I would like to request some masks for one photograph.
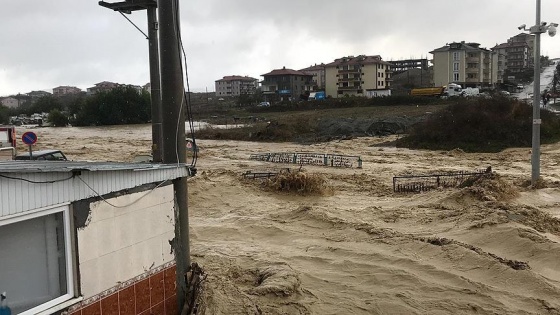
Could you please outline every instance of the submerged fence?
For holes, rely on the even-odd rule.
[[[267,179],[269,178],[278,176],[278,172],[260,172],[246,171],[246,172],[242,174],[243,178],[248,179],[262,179],[266,178]]]
[[[297,153],[276,153],[254,154],[249,155],[251,160],[262,161],[277,163],[282,163],[306,165],[353,168],[352,167],[362,168],[362,161],[360,156],[352,156],[332,154],[328,154],[304,152],[299,152]]]
[[[441,187],[456,187],[467,180],[469,178],[473,176],[478,176],[492,172],[491,166],[486,169],[472,172],[462,171],[445,173],[421,175],[406,175],[393,177],[393,192],[420,192],[427,191]]]

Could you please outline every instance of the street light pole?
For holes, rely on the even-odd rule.
[[[541,34],[547,32],[551,37],[555,36],[558,25],[557,23],[553,23],[541,22],[541,0],[536,0],[536,24],[528,29],[525,24],[518,27],[519,30],[529,31],[531,35],[535,35],[534,48],[534,75],[533,98],[533,117],[532,140],[532,150],[531,163],[532,167],[531,182],[534,186],[540,177],[540,128],[541,124],[540,113],[540,71],[541,65],[540,58]]]
[[[533,117],[532,140],[532,155],[531,162],[532,166],[531,183],[535,185],[540,176],[540,127],[541,123],[540,114],[540,38],[543,32],[540,28],[541,22],[541,0],[536,0],[536,22],[535,26],[540,29],[531,30],[531,33],[535,33],[534,54],[534,76],[533,99]]]

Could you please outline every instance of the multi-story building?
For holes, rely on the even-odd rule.
[[[512,81],[521,80],[528,75],[527,74],[531,75],[534,64],[534,55],[533,51],[535,38],[534,35],[522,33],[508,39],[506,43],[500,44],[491,49],[498,55],[498,83],[502,83],[506,81]]]
[[[275,95],[279,96],[280,100],[298,100],[300,96],[310,92],[311,90],[313,75],[305,72],[283,68],[281,69],[276,69],[266,74],[263,74],[264,79],[261,83],[262,92],[266,95]]]
[[[72,86],[58,86],[60,87],[53,88],[53,95],[56,96],[60,96],[72,94],[78,94],[82,92],[82,90],[76,87]]]
[[[119,86],[121,86],[117,83],[110,82],[106,81],[105,81],[98,83],[93,87],[87,89],[87,93],[88,95],[92,95],[101,92],[106,92],[111,90]]]
[[[325,66],[322,62],[320,65],[315,64],[315,65],[299,70],[300,71],[305,73],[310,74],[313,76],[312,81],[312,89],[313,91],[317,91],[324,90],[325,88],[325,77],[326,73],[325,70]]]
[[[225,76],[221,79],[215,81],[215,88],[217,97],[231,96],[250,95],[254,94],[258,86],[258,79],[246,76],[231,75],[233,76]]]
[[[391,95],[390,85],[392,72],[390,63],[383,61],[379,55],[369,56],[361,55],[356,57],[352,56],[340,58],[331,63],[325,65],[326,73],[326,95],[336,98],[346,96],[364,96],[369,97]]]
[[[497,83],[498,59],[495,53],[485,48],[481,48],[479,43],[467,43],[463,41],[461,42],[454,42],[429,52],[434,55],[433,59],[434,71],[434,85],[441,86],[451,83],[461,84],[464,87],[489,87]]]
[[[507,43],[503,43],[495,46],[492,49],[496,55],[497,61],[497,74],[496,83],[501,84],[499,83],[503,83],[508,79],[504,76],[506,75],[507,63],[507,49],[508,45]]]
[[[52,95],[51,93],[44,91],[32,91],[26,94],[26,95],[30,97],[31,97],[32,101],[33,100],[46,96]]]
[[[406,71],[419,68],[423,70],[428,70],[429,66],[429,62],[427,58],[422,58],[424,59],[408,59],[392,61],[387,61],[391,64],[391,68],[395,75]]]
[[[515,44],[512,46],[518,46],[518,48],[521,43],[527,44],[526,45],[522,45],[527,49],[527,63],[528,67],[532,68],[534,63],[534,54],[535,36],[531,34],[524,33],[520,33],[520,34],[514,36],[510,38],[509,38],[507,42],[510,43]]]

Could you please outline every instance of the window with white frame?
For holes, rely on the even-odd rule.
[[[453,65],[453,69],[454,71],[458,71],[459,69],[459,62],[454,62]]]
[[[460,57],[459,52],[453,52],[453,60],[460,60],[459,57],[459,55]]]
[[[455,82],[459,81],[459,73],[453,73],[453,81]]]
[[[0,291],[7,293],[7,301],[14,314],[26,315],[35,314],[53,307],[74,297],[73,278],[74,278],[72,261],[71,244],[70,218],[68,206],[63,206],[0,221]]]

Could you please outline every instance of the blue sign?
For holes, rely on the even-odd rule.
[[[282,95],[291,94],[291,90],[279,90],[279,94]]]
[[[37,135],[33,132],[25,132],[22,136],[22,140],[25,144],[30,145],[36,143],[37,139]]]

